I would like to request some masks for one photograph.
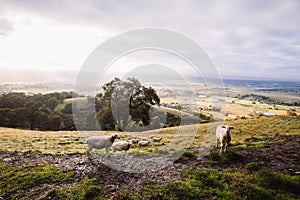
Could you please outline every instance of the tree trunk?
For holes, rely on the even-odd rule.
[[[34,130],[34,120],[32,118],[30,121],[30,130]]]

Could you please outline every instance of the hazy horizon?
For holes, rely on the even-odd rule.
[[[7,84],[29,84],[48,83],[53,84],[58,83],[75,84],[77,76],[79,72],[77,71],[52,71],[30,70],[26,71],[6,70],[5,73],[0,73],[0,85]],[[260,78],[241,76],[227,76],[225,77],[217,77],[226,81],[230,80],[245,81],[264,81],[279,82],[300,83],[300,80],[282,79],[276,79],[271,77],[267,78]],[[191,83],[196,83],[201,81],[206,78],[213,78],[211,77],[201,77],[189,75],[188,78]],[[114,78],[120,78],[124,80],[129,76],[123,77],[116,74],[111,74],[107,78],[102,81],[102,83],[108,82]],[[137,76],[130,76],[135,77],[139,79]],[[169,78],[170,81],[174,79]],[[11,76],[9,75],[11,72]]]

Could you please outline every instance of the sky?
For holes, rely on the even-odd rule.
[[[34,82],[45,81],[49,82],[62,81],[74,81],[83,64],[89,56],[99,45],[121,33],[140,28],[153,27],[175,31],[188,37],[204,49],[215,65],[221,77],[226,78],[284,80],[299,81],[300,67],[300,0],[246,0],[242,1],[234,0],[223,1],[207,0],[187,0],[183,1],[175,0],[88,0],[84,1],[58,0],[45,1],[35,0],[0,0],[0,82]],[[174,55],[166,54],[166,52],[141,51],[135,52],[118,60],[108,72],[112,76],[118,75],[123,70],[126,75],[135,67],[151,64],[162,64],[172,68],[180,68],[184,63]],[[188,74],[189,70],[179,72]]]

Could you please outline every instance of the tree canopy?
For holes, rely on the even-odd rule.
[[[124,81],[118,78],[114,78],[113,80],[105,84],[103,88],[104,93],[102,95],[98,95],[98,100],[104,109],[100,109],[99,114],[101,127],[105,129],[109,127],[115,127],[117,126],[119,130],[125,131],[128,125],[131,121],[140,122],[144,125],[148,125],[151,121],[149,114],[150,105],[159,104],[160,100],[156,92],[153,88],[149,87],[142,86],[138,80],[134,78],[129,78]],[[107,119],[114,119],[114,121],[110,120],[107,122]],[[104,120],[106,123],[103,124]]]

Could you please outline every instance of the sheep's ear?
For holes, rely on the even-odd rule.
[[[222,125],[221,128],[226,128],[226,126]]]
[[[232,126],[228,127],[231,129],[234,129],[234,127]]]

